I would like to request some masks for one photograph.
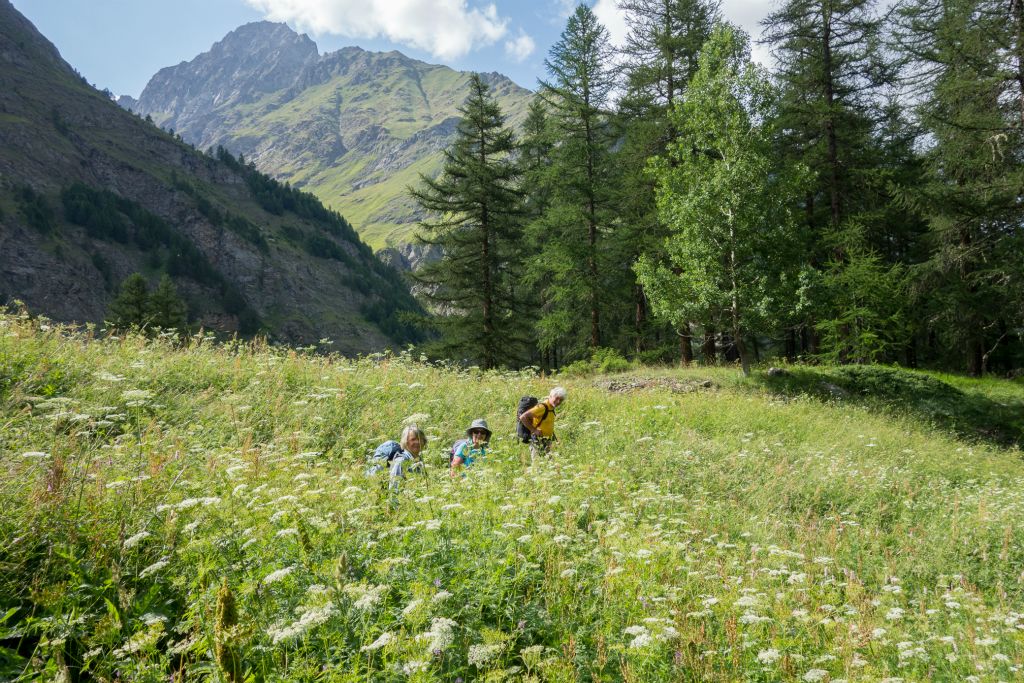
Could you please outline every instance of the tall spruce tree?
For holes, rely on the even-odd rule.
[[[764,40],[770,44],[779,65],[778,77],[783,87],[781,152],[810,166],[818,179],[804,199],[809,285],[803,293],[817,295],[802,306],[811,316],[810,352],[819,352],[816,333],[823,334],[824,355],[840,361],[877,359],[894,345],[900,330],[900,300],[893,296],[879,298],[872,287],[854,293],[849,290],[877,279],[896,282],[902,270],[879,253],[914,220],[885,209],[893,203],[884,178],[875,172],[887,164],[877,136],[884,120],[882,88],[892,81],[892,69],[881,51],[881,23],[874,10],[874,0],[788,0],[764,20]]]
[[[163,274],[157,286],[149,296],[147,303],[147,308],[150,324],[165,330],[174,329],[183,331],[187,324],[188,310],[185,303],[178,294],[177,290],[169,275]]]
[[[139,273],[132,273],[120,284],[118,293],[109,306],[107,317],[107,322],[116,329],[124,330],[136,327],[142,327],[150,324],[149,291],[148,284],[144,276]]]
[[[553,177],[549,170],[557,135],[542,98],[537,96],[530,103],[527,115],[522,127],[522,134],[518,150],[518,158],[521,174],[521,188],[524,193],[524,234],[530,237],[522,241],[520,252],[525,265],[524,280],[520,285],[533,311],[551,311],[545,287],[533,286],[545,281],[547,270],[539,256],[544,233],[543,218],[550,207]],[[534,347],[534,360],[537,365],[547,370],[556,369],[559,364],[557,344],[542,344]],[[530,323],[537,323],[535,315]]]
[[[925,353],[945,364],[957,364],[976,375],[987,371],[1002,353],[1004,368],[1022,362],[1022,313],[1021,255],[1024,244],[1024,110],[1024,8],[1019,0],[1007,3],[990,0],[907,0],[898,10],[897,44],[908,62],[907,77],[920,103],[917,110],[922,127],[928,132],[924,182],[905,187],[904,199],[928,220],[930,252],[926,261],[914,269],[917,306],[925,312]],[[953,350],[952,358],[942,352]]]
[[[623,299],[619,296],[624,274],[621,261],[609,248],[615,244],[610,235],[614,220],[612,205],[613,168],[610,150],[614,134],[609,122],[609,96],[616,82],[608,33],[587,5],[578,5],[545,62],[549,78],[541,82],[540,95],[547,106],[557,141],[551,152],[551,160],[544,182],[549,191],[549,202],[543,215],[531,225],[531,238],[541,245],[534,272],[545,303],[538,324],[540,344],[545,350],[562,346],[578,358],[601,346],[605,310]]]
[[[623,51],[626,61],[626,92],[622,103],[623,107],[635,107],[641,112],[645,111],[668,126],[667,112],[685,91],[689,82],[697,70],[699,53],[720,17],[719,3],[715,0],[620,0],[618,6],[623,12],[629,30]]]
[[[434,349],[445,357],[469,359],[485,368],[520,364],[529,340],[523,320],[527,312],[514,284],[522,276],[519,251],[521,237],[522,195],[516,186],[519,172],[512,155],[516,145],[512,131],[504,125],[504,117],[488,86],[476,73],[471,77],[469,97],[459,110],[461,114],[456,140],[446,152],[443,172],[436,180],[421,176],[421,187],[411,190],[413,198],[434,218],[421,223],[420,241],[441,247],[442,259],[424,266],[414,275],[424,286],[423,295],[437,314],[434,321],[441,335]]]
[[[680,107],[673,114],[680,138],[669,145],[668,155],[654,162],[658,183],[658,204],[661,217],[671,232],[665,243],[665,261],[645,255],[635,267],[656,313],[676,323],[697,318],[729,329],[745,375],[750,373],[751,356],[746,340],[767,330],[780,310],[785,310],[793,290],[794,243],[797,225],[796,206],[807,177],[801,167],[788,164],[773,153],[774,91],[765,74],[750,62],[743,33],[723,24],[717,28],[701,53],[699,68]]]

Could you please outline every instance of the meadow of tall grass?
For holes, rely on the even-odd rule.
[[[728,369],[659,371],[674,381],[612,392],[600,377],[563,380],[570,396],[559,412],[557,454],[534,465],[511,435],[518,397],[546,392],[553,381],[527,373],[491,373],[427,364],[407,353],[354,360],[257,344],[133,336],[99,339],[22,315],[3,315],[0,326],[0,680],[127,681],[1010,681],[1024,678],[1024,467],[1019,449],[980,434],[976,439],[893,404],[884,410],[747,381]],[[396,495],[364,471],[367,452],[412,420],[428,431],[427,473],[405,480]],[[474,417],[486,417],[495,431],[490,457],[454,479],[447,474],[447,448]],[[1024,400],[1024,387],[997,382],[997,404]]]

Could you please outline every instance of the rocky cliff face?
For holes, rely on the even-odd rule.
[[[198,323],[230,332],[255,319],[272,338],[293,343],[313,343],[326,336],[335,340],[335,350],[350,353],[367,352],[404,341],[399,312],[416,308],[397,272],[379,262],[340,216],[332,214],[311,197],[285,189],[226,155],[212,158],[122,109],[87,84],[62,59],[54,47],[5,0],[0,0],[0,305],[19,298],[33,311],[62,321],[101,322],[118,283],[131,272],[142,272],[152,279],[170,271]],[[278,87],[292,84],[304,60],[316,54],[311,41],[295,38],[288,48],[265,50],[249,64],[258,76],[250,80]],[[67,197],[73,187],[95,204],[90,219],[71,209]],[[187,88],[165,102],[176,111],[199,111]],[[240,85],[226,95],[238,102],[261,96],[253,83]],[[235,74],[211,67],[205,73],[226,86]]]
[[[442,151],[453,142],[459,107],[468,93],[468,74],[414,60],[397,52],[375,53],[353,47],[322,55],[307,37],[296,34],[285,25],[261,22],[242,26],[194,60],[161,70],[148,84],[139,99],[136,110],[201,148],[221,145],[254,161],[260,170],[314,193],[326,204],[342,212],[373,248],[411,244],[411,234],[421,216],[405,189],[419,181],[419,174],[433,175],[441,171]],[[484,75],[513,125],[523,120],[532,94],[497,73]]]

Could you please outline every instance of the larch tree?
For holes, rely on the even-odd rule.
[[[421,186],[410,191],[417,202],[432,218],[421,223],[420,241],[441,247],[441,260],[425,265],[414,274],[423,287],[423,296],[436,314],[432,321],[441,334],[434,351],[446,357],[467,359],[487,368],[519,364],[529,341],[521,321],[522,301],[515,293],[514,282],[521,277],[520,241],[521,237],[522,195],[517,186],[520,171],[513,157],[516,142],[492,93],[477,73],[471,77],[469,96],[461,108],[456,141],[446,150],[443,172],[436,180],[421,175]]]
[[[531,225],[531,237],[539,246],[537,281],[546,303],[537,325],[542,349],[562,344],[581,357],[602,344],[602,314],[620,298],[614,294],[624,271],[612,252],[604,247],[612,247],[614,170],[610,151],[614,133],[609,123],[609,98],[616,81],[609,35],[588,6],[578,5],[545,62],[549,78],[541,82],[540,93],[548,110],[556,140],[545,180],[550,200],[542,217]]]
[[[1024,249],[1024,98],[1024,8],[1019,0],[1006,3],[990,0],[908,0],[898,7],[897,45],[908,62],[907,79],[918,101],[917,116],[927,135],[924,182],[905,187],[904,200],[928,220],[929,258],[914,269],[916,305],[925,311],[932,354],[946,365],[956,363],[973,374],[984,374],[1009,340],[1022,339],[1024,287],[1021,266]],[[952,349],[958,358],[943,357],[943,349]],[[1010,368],[1021,359],[1007,361]]]

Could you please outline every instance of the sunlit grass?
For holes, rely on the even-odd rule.
[[[511,439],[513,409],[522,393],[544,393],[553,383],[524,373],[484,373],[426,365],[409,356],[380,356],[354,361],[250,344],[215,345],[209,340],[86,339],[37,322],[7,316],[0,319],[0,496],[0,618],[0,678],[53,680],[86,672],[101,680],[231,680],[503,680],[746,681],[1016,680],[1024,663],[1022,581],[1024,566],[1024,473],[1019,451],[951,436],[908,413],[773,391],[722,368],[651,372],[695,388],[674,392],[666,387],[611,393],[601,377],[564,380],[570,397],[559,413],[558,455],[529,467],[525,447]],[[416,414],[429,435],[426,476],[409,478],[394,498],[363,470],[367,452]],[[446,450],[474,417],[486,417],[495,431],[492,456],[454,481],[446,473]]]

